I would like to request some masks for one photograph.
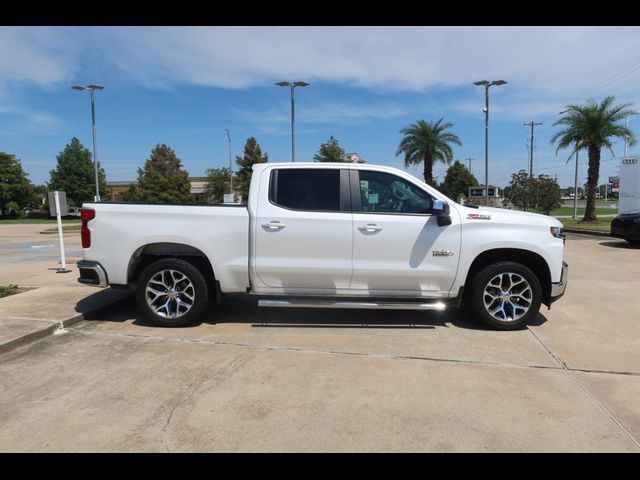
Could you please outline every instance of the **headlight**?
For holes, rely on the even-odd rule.
[[[553,237],[565,239],[565,236],[563,227],[550,227],[550,232]]]

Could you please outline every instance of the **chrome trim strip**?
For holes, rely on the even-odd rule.
[[[91,270],[95,272],[98,278],[98,283],[90,279],[86,279],[81,277],[78,278],[78,282],[84,284],[92,285],[104,288],[108,286],[107,275],[105,271],[101,265],[98,262],[82,260],[77,262],[78,269],[86,269]]]
[[[427,303],[414,303],[408,302],[404,303],[386,302],[353,302],[325,301],[319,300],[315,301],[305,300],[264,300],[262,299],[257,302],[259,307],[301,308],[323,308],[346,309],[368,309],[391,310],[432,310],[441,311],[445,310],[446,306],[443,302]]]
[[[551,284],[551,298],[559,297],[563,295],[565,291],[568,281],[568,268],[569,268],[567,263],[563,261],[563,264],[560,282]]]

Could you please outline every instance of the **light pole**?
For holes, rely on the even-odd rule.
[[[81,91],[84,90],[89,90],[90,94],[91,102],[92,126],[93,142],[93,152],[95,172],[96,193],[95,197],[95,201],[99,202],[100,200],[99,186],[98,167],[96,137],[95,115],[94,94],[94,90],[103,90],[105,87],[98,85],[91,85],[83,86],[75,85],[70,88]]]
[[[230,194],[233,194],[233,185],[232,164],[232,159],[231,140],[229,130],[225,128],[225,132],[226,132],[228,138],[229,152],[229,164],[230,186]]]
[[[507,82],[503,80],[494,80],[492,81],[483,80],[475,82],[474,81],[474,85],[479,86],[485,86],[485,106],[484,110],[485,114],[485,203],[488,207],[489,201],[488,176],[488,132],[489,110],[489,87],[494,85],[498,86],[506,84]]]
[[[281,81],[274,84],[283,87],[290,87],[291,95],[291,116],[292,154],[292,162],[295,162],[295,95],[294,91],[295,87],[305,87],[309,85],[309,83],[301,81],[291,82],[284,81]]]

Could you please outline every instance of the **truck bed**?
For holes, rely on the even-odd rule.
[[[245,291],[249,283],[248,275],[249,215],[245,205],[153,205],[98,202],[86,203],[82,207],[95,210],[95,218],[88,223],[91,234],[91,246],[84,249],[84,258],[99,262],[104,266],[109,275],[109,283],[113,285],[126,285],[128,272],[134,257],[150,246],[168,244],[186,245],[201,251],[210,261],[224,291]]]

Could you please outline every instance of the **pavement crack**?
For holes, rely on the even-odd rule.
[[[621,430],[625,434],[633,441],[638,448],[640,448],[640,442],[622,423],[590,389],[573,374],[573,371],[585,371],[578,369],[572,369],[567,366],[565,362],[561,360],[531,328],[527,327],[529,331],[534,337],[557,363],[561,366],[563,371],[573,379],[573,380],[591,399]]]
[[[173,418],[173,416],[176,410],[190,399],[200,387],[202,385],[196,385],[185,397],[177,402],[171,410],[161,431],[161,440],[167,452],[170,453],[172,452],[167,444],[165,436],[168,428]]]
[[[211,379],[204,382],[200,381],[191,389],[189,393],[176,403],[169,413],[165,423],[161,431],[161,440],[163,445],[168,453],[172,453],[167,442],[167,433],[170,425],[174,417],[176,410],[186,404],[194,396],[197,391],[203,389],[206,385],[207,389],[213,388],[221,384],[246,362],[249,356],[243,353],[243,354],[237,356],[231,360],[230,364],[222,368],[221,372]]]
[[[201,339],[189,339],[175,338],[153,335],[131,334],[108,332],[102,332],[81,330],[82,332],[75,330],[78,334],[85,335],[110,336],[148,340],[165,341],[179,343],[228,346],[273,351],[306,353],[317,354],[358,356],[394,360],[409,360],[428,361],[459,364],[513,368],[526,368],[556,370],[561,368],[552,366],[531,364],[527,365],[521,365],[509,363],[484,361],[467,359],[444,358],[438,357],[405,355],[347,351],[303,348],[301,347],[268,345]]]

